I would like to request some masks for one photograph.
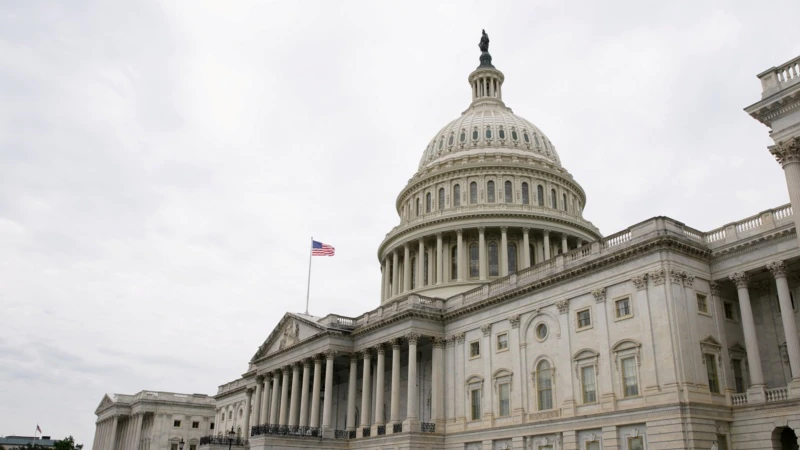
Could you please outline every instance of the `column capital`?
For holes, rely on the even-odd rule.
[[[403,244],[404,252],[410,252],[410,242],[406,242]]]
[[[455,337],[457,342],[462,343],[465,341],[465,332],[459,332],[461,333],[457,333],[453,336]]]
[[[787,275],[787,268],[785,262],[780,260],[769,263],[766,267],[772,274],[775,279],[782,277],[785,278]]]
[[[324,352],[325,358],[327,360],[333,360],[335,357],[337,353],[335,350],[328,350]]]
[[[246,390],[246,394],[248,395],[252,395],[255,390],[255,388],[253,387],[247,387]]]
[[[434,338],[433,341],[433,347],[436,348],[443,348],[447,342],[446,339],[442,338]]]
[[[684,286],[691,288],[693,287],[693,282],[696,276],[686,273],[684,279]]]
[[[358,353],[360,357],[361,358],[365,360],[370,360],[372,355],[371,356],[371,352],[369,348],[367,348],[359,351]]]
[[[437,232],[436,234],[435,232],[435,237],[436,235],[437,239],[441,239],[443,235],[443,233],[441,232]]]
[[[643,290],[647,288],[647,284],[648,274],[644,273],[639,275],[632,278],[631,280],[635,286],[637,290]]]
[[[606,293],[605,288],[600,288],[592,291],[592,295],[593,295],[597,303],[605,302],[606,298]]]
[[[720,293],[720,286],[717,282],[713,281],[709,282],[710,289],[712,296],[718,297]]]
[[[421,237],[418,239],[418,243],[422,245],[424,245],[425,237]]]
[[[674,268],[670,268],[669,271],[671,282],[677,284],[682,284],[682,283],[686,276],[685,272]]]
[[[478,229],[479,233],[484,234],[485,232],[485,227],[478,227]]]
[[[290,364],[283,366],[281,369],[282,374],[284,375],[288,375],[292,370],[292,365]]]
[[[325,359],[325,355],[322,353],[318,353],[319,354],[315,354],[313,357],[314,364],[321,364],[321,362]]]
[[[742,272],[738,272],[729,276],[729,279],[736,285],[737,289],[745,288],[746,289],[748,285],[749,277],[746,273]]]
[[[544,236],[549,236],[550,230],[548,229],[543,229],[541,230]]]
[[[311,366],[312,358],[304,358],[302,361],[302,365],[304,370],[307,368],[308,368]],[[316,357],[313,358],[316,359]]]
[[[648,273],[648,277],[652,280],[654,286],[663,285],[666,279],[665,270],[661,268],[654,271]]]
[[[281,368],[276,368],[278,369],[275,369],[271,372],[272,376],[273,379],[281,377],[282,373],[282,372]]]
[[[410,343],[417,344],[421,336],[417,333],[410,333],[405,336],[406,340]]]
[[[569,299],[564,299],[562,300],[556,301],[555,304],[558,309],[560,314],[565,314],[568,312],[569,308]]]
[[[360,352],[354,352],[350,353],[350,363],[356,362],[357,363],[359,359],[360,355]]]
[[[297,371],[299,372],[302,368],[304,364],[302,359],[301,361],[296,361],[292,363],[293,369],[293,371]]]
[[[492,326],[491,322],[487,324],[485,324],[480,327],[483,334],[483,336],[489,336],[491,332]]]
[[[264,380],[264,375],[257,375],[255,379],[257,383],[262,383]]]
[[[456,229],[456,232],[458,236],[462,236],[463,234],[463,229],[459,228],[460,229]]]
[[[502,226],[501,229],[501,233],[507,233],[507,231],[508,227],[506,226]]]
[[[400,349],[401,345],[402,347],[402,342],[400,338],[393,338],[389,339],[388,343],[392,346],[393,350]]]
[[[514,314],[516,315],[509,316],[508,319],[512,327],[512,329],[515,329],[519,327],[521,315],[519,314]]]
[[[783,167],[789,164],[800,162],[800,137],[792,137],[778,143],[778,144],[768,147],[771,154],[775,157],[777,162]]]
[[[385,347],[383,343],[378,343],[372,347],[372,350],[378,355],[385,354]]]
[[[530,228],[528,227],[524,227],[523,228],[522,227],[523,233],[528,234],[530,230]]]

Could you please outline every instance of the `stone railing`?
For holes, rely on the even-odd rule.
[[[765,98],[784,89],[789,86],[800,82],[800,56],[789,61],[778,67],[774,67],[758,75],[762,83],[762,98]]]
[[[789,388],[785,387],[769,389],[765,390],[766,396],[766,402],[772,402],[786,400],[788,399],[788,389]]]
[[[702,234],[702,241],[711,249],[717,248],[776,228],[793,222],[793,211],[791,205],[787,204],[726,225]]]
[[[248,446],[248,441],[239,437],[230,438],[223,436],[205,436],[200,438],[200,446],[213,445],[213,444],[220,445],[243,446]]]
[[[347,317],[334,314],[330,314],[324,318],[320,322],[320,324],[330,327],[334,328],[351,329],[355,328],[356,324],[356,319],[354,318]]]
[[[225,393],[223,392],[228,392],[235,389],[245,387],[249,382],[249,380],[243,379],[239,379],[222,385],[218,387],[218,394]]]
[[[380,307],[374,310],[369,311],[354,319],[354,327],[360,327],[381,319],[385,316],[390,315],[410,309],[425,310],[431,311],[442,310],[444,307],[444,300],[439,298],[428,297],[412,293],[401,294],[394,298],[389,300]]]
[[[739,393],[735,394],[731,394],[731,404],[734,406],[744,405],[747,404],[748,399],[747,398],[747,393]]]

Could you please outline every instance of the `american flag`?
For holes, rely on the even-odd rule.
[[[316,241],[312,241],[312,256],[334,256],[335,252],[335,247]]]

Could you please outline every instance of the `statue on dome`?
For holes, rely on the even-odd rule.
[[[482,31],[482,36],[479,45],[481,52],[488,52],[489,44],[489,38],[487,34],[483,28]]]

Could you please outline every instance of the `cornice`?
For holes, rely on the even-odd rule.
[[[323,338],[338,336],[342,336],[349,331],[347,330],[335,330],[327,329],[311,336],[283,349],[275,351],[275,352],[263,355],[257,359],[250,360],[250,363],[257,364],[266,360],[266,359],[285,354],[302,347],[310,343]]]
[[[764,233],[754,236],[749,239],[744,239],[722,247],[712,250],[710,260],[715,262],[724,260],[732,257],[739,256],[754,249],[791,239],[796,238],[796,231],[793,224],[789,224],[783,228],[772,230],[768,233]]]
[[[422,309],[410,309],[387,317],[376,320],[354,330],[351,334],[351,336],[355,337],[367,334],[371,332],[392,324],[398,322],[408,319],[416,318],[433,321],[440,324],[442,323],[442,315],[441,310],[435,309],[428,310]]]

